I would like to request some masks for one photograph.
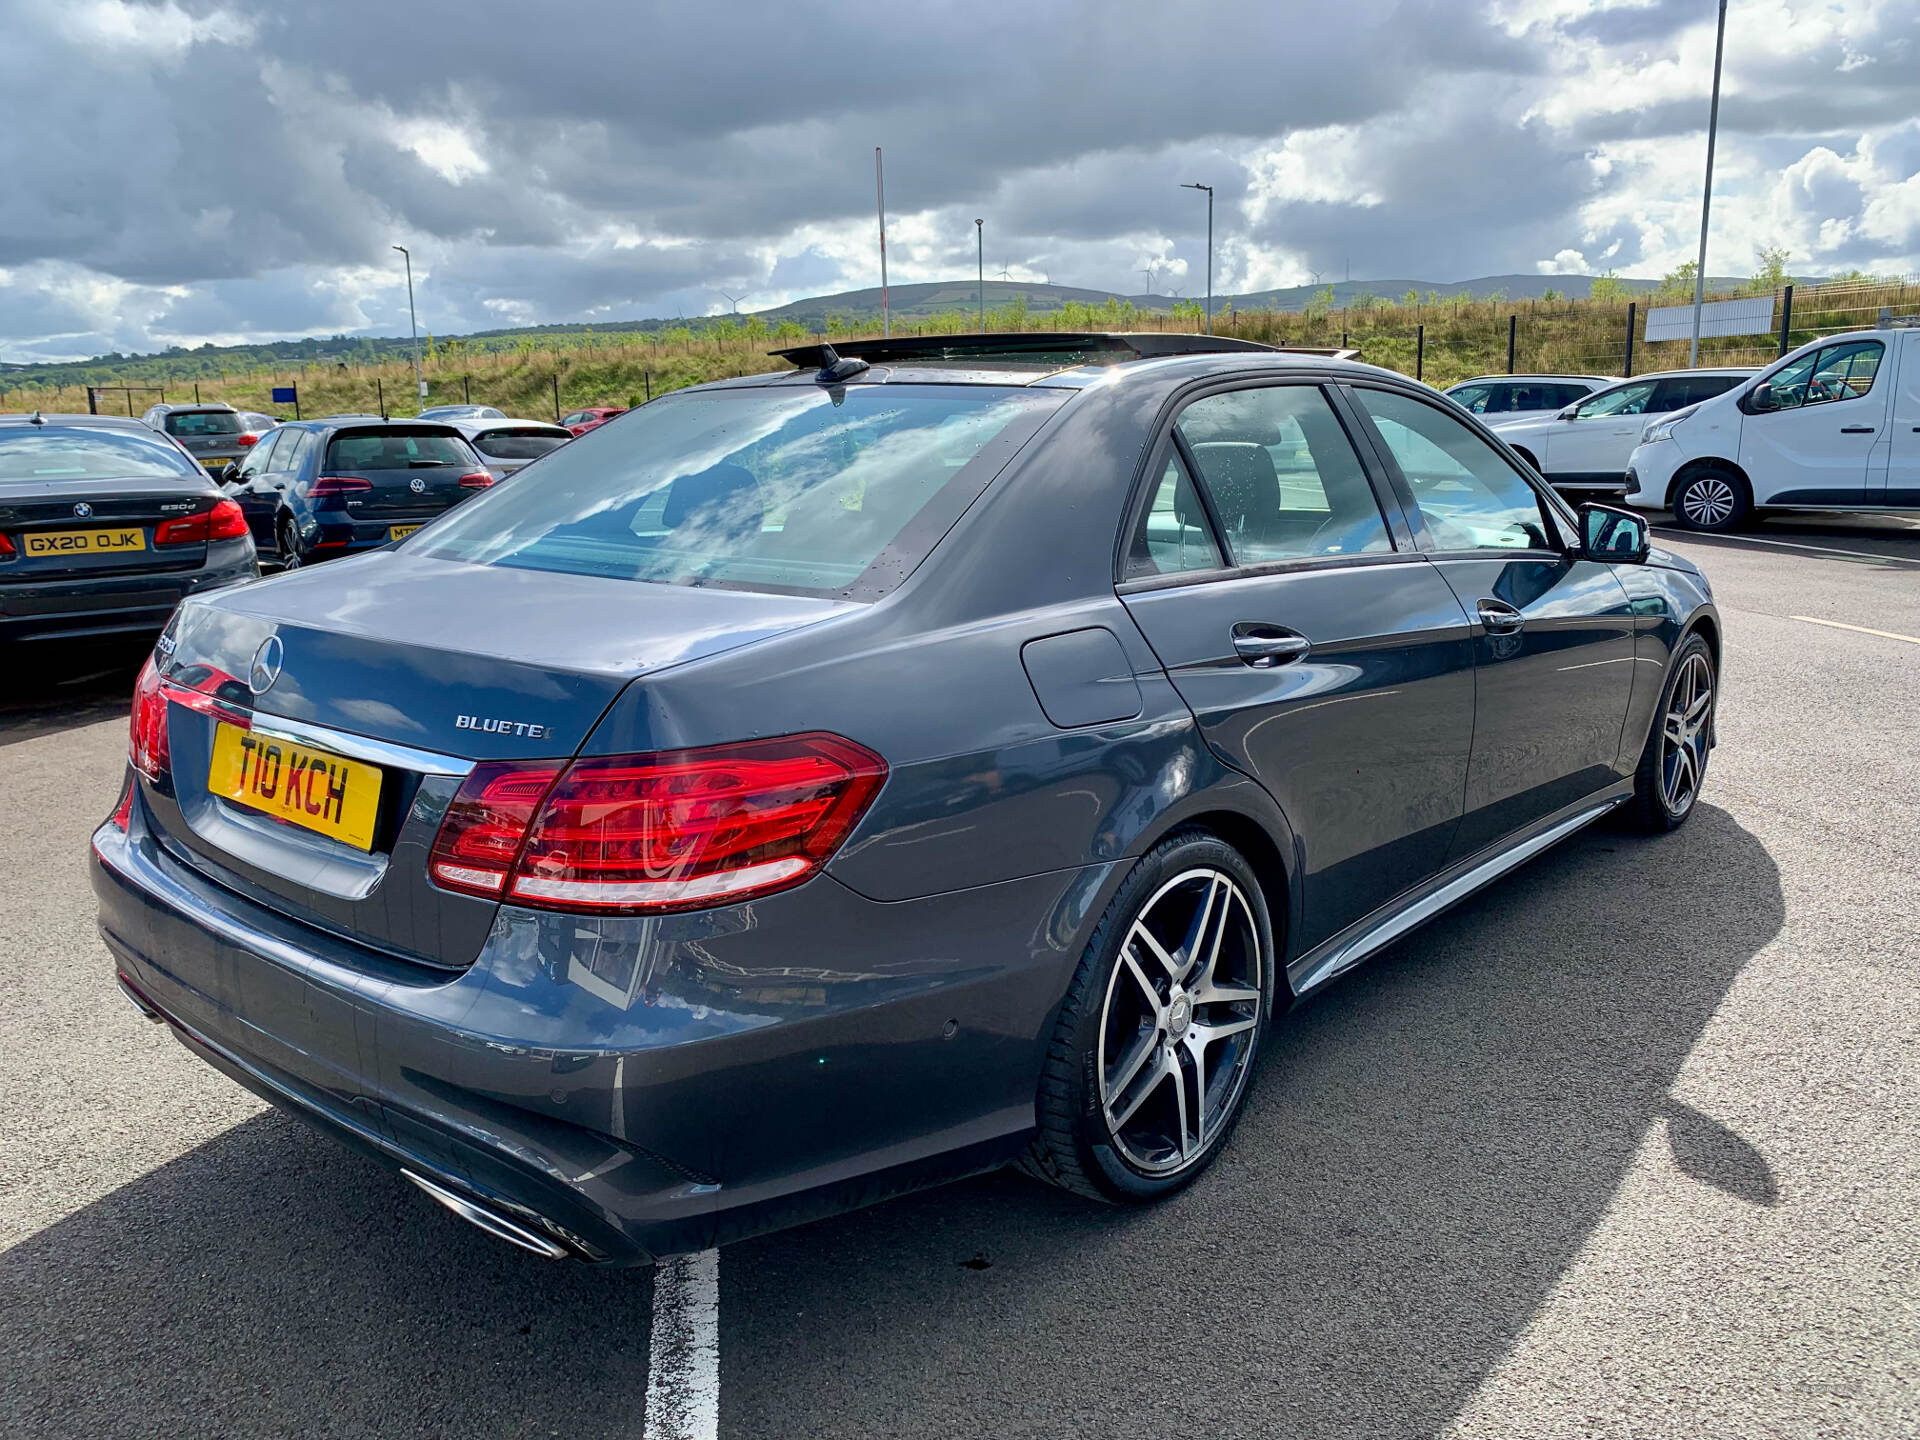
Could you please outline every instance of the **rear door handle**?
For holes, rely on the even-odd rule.
[[[1491,634],[1505,635],[1519,632],[1524,626],[1524,617],[1520,611],[1502,601],[1491,598],[1482,598],[1477,605],[1478,616],[1485,630]]]
[[[1252,668],[1269,668],[1299,660],[1309,653],[1312,643],[1305,637],[1282,627],[1258,622],[1241,622],[1234,626],[1232,634],[1233,649]]]
[[[1875,432],[1876,427],[1864,426],[1847,426],[1841,428],[1840,434],[1870,434]]]

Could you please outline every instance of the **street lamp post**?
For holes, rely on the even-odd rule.
[[[397,244],[391,247],[402,253],[405,263],[409,304],[410,326],[412,338],[412,354],[416,385],[416,398],[423,398],[418,339],[418,331],[411,278],[410,253],[406,247]]]
[[[1698,361],[1705,276],[1711,191],[1726,18],[1727,0],[1719,0],[1715,56],[1710,109],[1705,180],[1703,188],[1702,219],[1696,270],[1696,284],[1689,366],[1697,366]]]
[[[984,309],[984,275],[983,220],[976,217],[977,261],[977,295],[979,332],[985,334]]]
[[[1211,318],[1213,239],[1213,213],[1214,191],[1213,186],[1196,183],[1183,183],[1181,188],[1190,188],[1205,192],[1207,199],[1208,222],[1207,235],[1207,290],[1205,308],[1205,329],[1207,334],[1211,335]]]

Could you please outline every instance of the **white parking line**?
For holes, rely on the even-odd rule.
[[[1760,544],[1830,555],[1871,560],[1900,565],[1920,565],[1920,558],[1850,550],[1746,535],[1711,535],[1674,527],[1654,526],[1656,532],[1690,541],[1721,541],[1733,544]]]
[[[649,1369],[644,1412],[644,1440],[717,1440],[719,1385],[718,1287],[718,1251],[711,1249],[662,1261],[655,1270]]]
[[[1862,633],[1920,646],[1920,637],[1913,636],[1830,620],[1813,617],[1795,615],[1790,617],[1797,621]]]

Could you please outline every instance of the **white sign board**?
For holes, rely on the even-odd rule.
[[[1700,335],[1704,338],[1774,333],[1774,297],[1768,296],[1708,303],[1702,306]],[[1648,342],[1688,339],[1692,336],[1694,306],[1688,305],[1651,308],[1646,313],[1644,340]]]
[[[424,399],[428,397],[429,389],[429,382],[423,379],[418,384],[418,390],[420,398]],[[1743,332],[1724,332],[1727,333],[1745,333]]]

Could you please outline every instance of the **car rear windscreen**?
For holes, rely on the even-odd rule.
[[[184,437],[237,435],[243,431],[242,419],[239,414],[228,411],[171,412],[163,419],[167,434]]]
[[[199,467],[170,444],[138,435],[76,428],[34,427],[0,430],[0,483],[143,478],[193,479],[202,476]]]
[[[472,442],[484,457],[505,460],[533,460],[571,441],[571,436],[564,433],[558,435],[542,430],[497,430],[480,432]]]
[[[328,446],[323,468],[330,472],[360,473],[384,470],[403,470],[436,466],[471,464],[471,458],[464,442],[455,436],[438,433],[413,434],[389,431],[336,434]]]
[[[459,561],[663,583],[873,598],[904,578],[1013,453],[1066,398],[1062,393],[987,386],[858,385],[750,388],[671,395],[564,446],[541,463],[541,484],[501,486],[466,505],[421,537],[420,553]]]

